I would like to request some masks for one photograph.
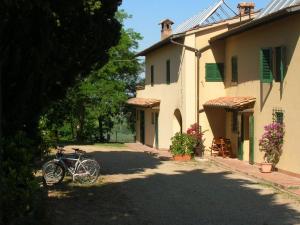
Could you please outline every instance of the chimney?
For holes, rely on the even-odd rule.
[[[250,18],[252,13],[253,14],[254,13],[255,3],[253,2],[242,2],[238,4],[237,8],[239,9],[239,13],[241,17],[247,15],[249,15]]]
[[[170,36],[171,34],[172,36],[172,26],[174,23],[174,22],[168,19],[166,19],[162,21],[158,24],[161,25],[161,40],[162,40]]]

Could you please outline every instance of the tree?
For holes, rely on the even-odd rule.
[[[40,113],[53,101],[63,98],[68,87],[80,80],[90,72],[92,67],[101,68],[108,61],[108,49],[118,43],[121,27],[114,15],[120,0],[80,0],[66,1],[48,0],[42,1],[34,0],[12,1],[1,1],[0,26],[0,72],[2,79],[2,128],[4,134],[12,134],[17,130],[22,130],[34,137]]]
[[[52,110],[48,112],[48,118],[52,118],[50,124],[54,124],[58,122],[62,127],[61,118],[63,118],[71,124],[71,129],[76,130],[76,135],[77,141],[85,141],[99,136],[100,141],[104,141],[108,138],[103,137],[112,129],[116,116],[124,113],[124,104],[127,99],[135,93],[135,87],[142,69],[142,65],[135,58],[136,51],[138,47],[138,42],[141,38],[140,34],[136,33],[131,29],[123,29],[121,31],[121,36],[119,44],[109,50],[109,60],[106,65],[99,69],[98,65],[94,68],[86,79],[75,87],[68,91],[67,98],[58,105],[54,106],[57,110]],[[125,19],[131,18],[123,11],[118,11],[117,18],[122,24]],[[62,106],[68,110],[61,110]],[[94,129],[98,125],[98,132]],[[57,111],[62,114],[57,115]],[[56,126],[52,128],[58,129]],[[55,119],[56,117],[60,119]]]
[[[25,219],[24,215],[32,215],[33,209],[33,197],[36,193],[37,186],[33,174],[33,157],[39,147],[38,126],[40,115],[49,108],[50,103],[63,99],[69,87],[73,86],[89,74],[91,70],[99,69],[106,64],[110,47],[116,45],[120,37],[121,25],[115,17],[115,13],[122,0],[75,0],[69,1],[47,0],[5,0],[0,2],[0,71],[1,91],[0,98],[1,110],[0,132],[1,136],[0,143],[0,165],[1,201],[0,224],[40,224],[37,220],[29,222]]]

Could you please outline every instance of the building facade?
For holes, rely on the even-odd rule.
[[[257,14],[253,12],[253,4],[239,4],[240,16],[236,16],[214,23],[191,27],[186,23],[178,27],[181,33],[169,36],[139,54],[146,57],[146,84],[144,89],[137,91],[137,97],[129,100],[129,104],[135,106],[137,111],[136,129],[138,142],[161,149],[168,149],[171,143],[170,139],[177,132],[185,132],[193,123],[199,123],[205,132],[205,144],[208,149],[215,137],[223,137],[230,140],[232,148],[232,156],[251,163],[259,163],[263,161],[263,154],[259,149],[259,141],[264,131],[264,126],[272,122],[281,122],[285,124],[285,135],[283,153],[277,166],[280,170],[299,175],[300,171],[299,159],[300,155],[297,143],[298,128],[300,123],[297,117],[300,113],[299,65],[300,59],[300,44],[299,40],[300,26],[300,1],[293,1],[273,0],[266,8]],[[162,20],[162,32],[166,25]],[[186,26],[189,30],[181,31]],[[207,15],[213,15],[213,10]]]

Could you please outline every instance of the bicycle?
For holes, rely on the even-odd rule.
[[[96,160],[92,159],[86,157],[86,152],[77,148],[72,148],[75,152],[70,154],[66,154],[63,152],[67,151],[62,147],[57,147],[56,158],[52,160],[45,163],[42,168],[43,177],[45,182],[47,186],[56,184],[61,183],[65,176],[67,171],[72,177],[73,181],[77,181],[81,183],[90,184],[95,183],[100,175],[100,166]]]

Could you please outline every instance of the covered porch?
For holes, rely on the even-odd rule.
[[[206,114],[211,130],[213,137],[210,147],[211,155],[219,155],[225,157],[237,158],[246,161],[250,163],[254,163],[254,110],[253,110],[256,99],[253,97],[221,97],[219,98],[210,100],[203,104],[205,114]],[[220,151],[216,153],[213,151]]]
[[[132,98],[128,100],[127,101],[127,105],[129,105],[135,108],[136,133],[136,141],[144,145],[155,148],[159,149],[159,132],[158,134],[159,129],[158,128],[159,120],[160,100],[156,99],[144,98]]]

